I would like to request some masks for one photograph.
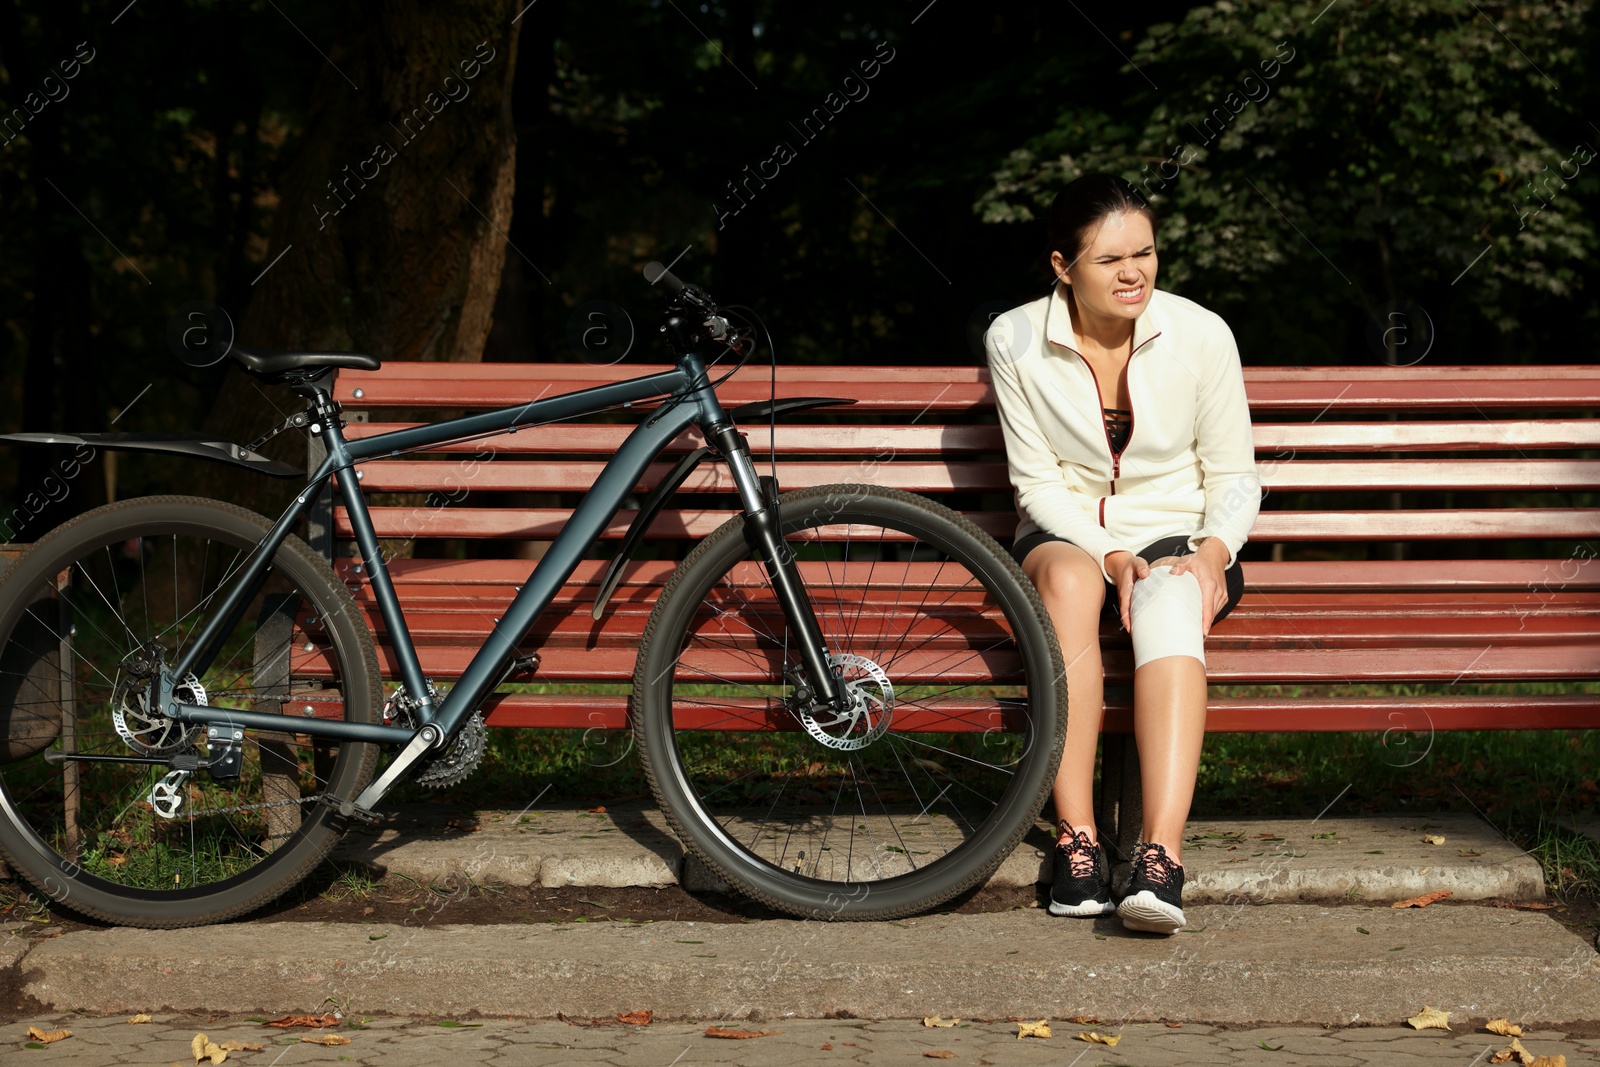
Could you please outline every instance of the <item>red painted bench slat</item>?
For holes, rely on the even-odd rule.
[[[1476,451],[1584,447],[1600,447],[1600,419],[1433,421],[1418,423],[1371,422],[1257,423],[1254,428],[1255,444],[1264,462],[1282,462],[1295,457],[1285,453],[1413,451]],[[948,455],[1004,452],[999,425],[854,425],[827,423],[801,425],[785,422],[775,427],[777,447],[786,454],[872,456],[889,449],[895,454]],[[444,446],[430,451],[442,455],[466,454],[481,457],[504,454],[561,453],[607,455],[617,450],[633,427],[629,424],[559,424],[531,429],[514,435]],[[413,422],[349,423],[345,433],[352,440],[419,425]],[[774,439],[771,426],[761,423],[741,426],[755,451],[767,450]],[[673,442],[672,452],[685,452],[705,442],[692,432]],[[827,409],[849,419],[854,408]]]

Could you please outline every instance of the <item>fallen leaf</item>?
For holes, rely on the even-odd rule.
[[[262,1051],[265,1047],[263,1044],[255,1042],[248,1042],[236,1040],[230,1040],[221,1043],[220,1048],[226,1051]]]
[[[1077,1039],[1088,1042],[1103,1044],[1109,1047],[1114,1047],[1121,1039],[1121,1035],[1103,1035],[1096,1031],[1077,1033]]]
[[[638,1010],[619,1015],[617,1018],[619,1022],[630,1025],[649,1025],[653,1019],[653,1010]]]
[[[601,805],[587,809],[592,813],[606,813],[607,808],[603,805]]]
[[[287,1015],[264,1023],[263,1025],[282,1028],[299,1027],[320,1028],[337,1026],[340,1018],[332,1013],[320,1016],[304,1015]]]
[[[932,1015],[934,1016],[924,1017],[923,1022],[924,1027],[953,1027],[959,1023],[959,1019],[944,1020],[938,1015]]]
[[[1514,1036],[1510,1045],[1490,1057],[1489,1063],[1506,1063],[1514,1059],[1523,1064],[1531,1064],[1535,1057],[1523,1047]]]
[[[1439,835],[1427,834],[1423,836],[1423,842],[1434,845],[1443,845],[1446,840],[1445,835]]]
[[[1183,1022],[1176,1022],[1168,1021],[1163,1023],[1168,1028],[1179,1028],[1183,1026]]]
[[[1270,1046],[1264,1039],[1258,1042],[1258,1047],[1267,1051],[1279,1051],[1283,1050],[1285,1046]]]
[[[1505,1018],[1491,1020],[1485,1024],[1485,1030],[1502,1036],[1517,1037],[1522,1036],[1523,1030],[1519,1025],[1511,1023]]]
[[[351,1039],[337,1034],[324,1034],[322,1035],[304,1035],[300,1038],[300,1042],[329,1046],[342,1046],[351,1044]]]
[[[153,1020],[149,1014],[140,1013],[125,1020],[129,1024],[144,1024],[149,1023]]]
[[[45,1044],[57,1042],[72,1036],[72,1031],[64,1029],[52,1031],[44,1031],[36,1027],[30,1027],[27,1033],[28,1039]]]
[[[228,1051],[209,1039],[205,1033],[197,1033],[191,1041],[191,1051],[196,1064],[207,1060],[215,1066],[224,1062],[227,1057]]]
[[[1412,898],[1391,903],[1391,907],[1397,909],[1414,907],[1419,908],[1427,907],[1433,903],[1451,896],[1453,891],[1447,890],[1438,890]]]
[[[1019,1021],[1017,1039],[1021,1041],[1024,1037],[1051,1038],[1051,1031],[1046,1020],[1041,1019],[1035,1023]]]
[[[705,1036],[709,1037],[738,1040],[752,1039],[781,1034],[783,1031],[757,1031],[741,1029],[732,1029],[713,1026],[709,1026],[705,1032]]]
[[[1564,1054],[1558,1054],[1554,1056],[1537,1056],[1528,1067],[1566,1067],[1566,1059]]]
[[[957,1056],[953,1051],[940,1049],[941,1050],[932,1050],[924,1051],[922,1055],[927,1058],[946,1059],[952,1059]]]
[[[1458,853],[1460,856],[1469,858],[1482,856],[1480,851],[1465,849],[1458,849]]]
[[[1098,1016],[1092,1015],[1082,1016],[1072,1017],[1069,1021],[1082,1025],[1088,1025],[1097,1024],[1101,1022]]]
[[[1436,1028],[1448,1031],[1449,1012],[1440,1010],[1425,1006],[1419,1014],[1406,1020],[1414,1029]]]
[[[826,1042],[820,1046],[820,1049],[824,1051],[831,1051],[833,1047],[831,1043],[826,1043]]]

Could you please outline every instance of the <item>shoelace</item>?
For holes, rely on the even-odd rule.
[[[1079,831],[1068,841],[1058,841],[1057,847],[1067,851],[1069,860],[1069,870],[1074,878],[1090,877],[1097,872],[1097,847],[1084,831]]]
[[[1145,878],[1152,883],[1164,886],[1171,882],[1173,874],[1182,870],[1182,865],[1172,860],[1162,845],[1155,843],[1141,843],[1135,862],[1135,867],[1143,872]]]

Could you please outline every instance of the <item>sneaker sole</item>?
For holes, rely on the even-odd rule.
[[[1075,904],[1063,904],[1052,901],[1047,909],[1052,916],[1095,917],[1112,913],[1116,910],[1115,906],[1108,901],[1104,902],[1093,900]]]
[[[1172,935],[1187,924],[1182,910],[1162,902],[1151,892],[1147,890],[1125,899],[1115,908],[1125,928],[1138,931],[1167,935]]]

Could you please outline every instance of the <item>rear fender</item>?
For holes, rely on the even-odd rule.
[[[66,446],[87,446],[96,450],[154,452],[182,455],[226,463],[278,478],[306,477],[305,471],[262,455],[234,442],[198,433],[22,433],[0,434],[0,440],[24,444]]]

